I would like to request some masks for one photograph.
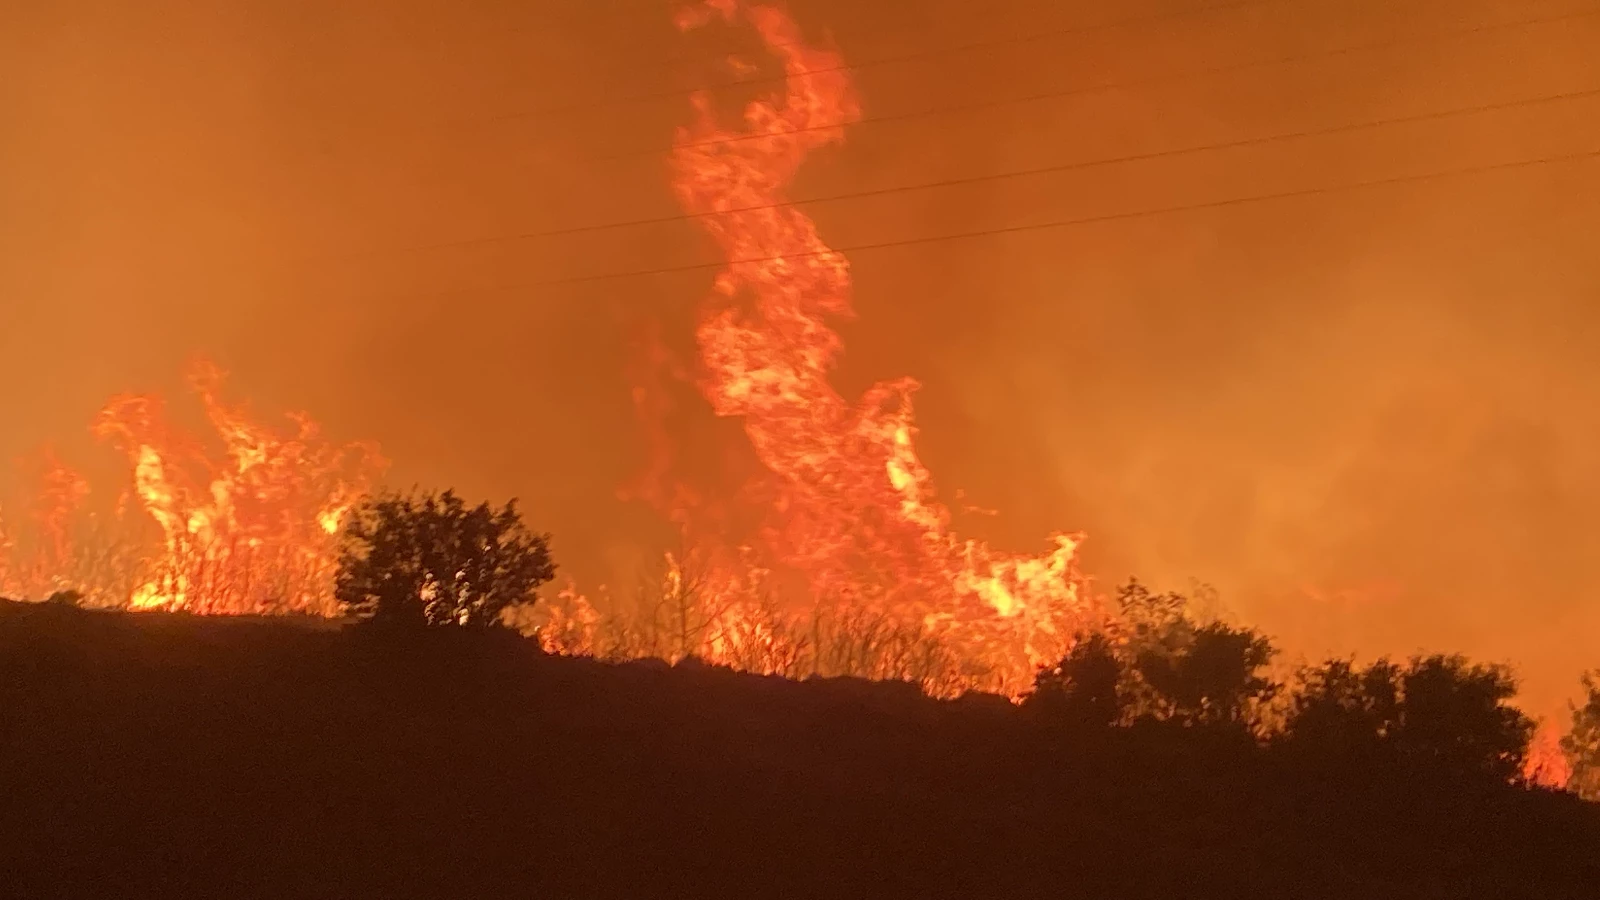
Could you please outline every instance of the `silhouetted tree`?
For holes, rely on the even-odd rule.
[[[1585,673],[1582,682],[1586,695],[1583,705],[1572,704],[1572,731],[1561,740],[1561,746],[1573,769],[1569,788],[1587,799],[1600,800],[1600,671]]]
[[[1435,655],[1413,659],[1401,676],[1401,714],[1394,738],[1400,752],[1463,774],[1481,774],[1506,782],[1519,776],[1535,722],[1508,702],[1516,693],[1516,682],[1504,666],[1471,664],[1462,656]]]
[[[1283,732],[1286,739],[1321,752],[1349,754],[1371,752],[1377,749],[1396,727],[1400,716],[1400,668],[1385,658],[1359,669],[1351,660],[1331,660],[1317,667],[1303,668],[1299,674],[1299,686],[1290,704]]]
[[[1111,643],[1104,634],[1097,632],[1081,636],[1070,652],[1057,666],[1041,671],[1035,681],[1035,690],[1025,702],[1026,706],[1052,721],[1108,727],[1121,719],[1123,710],[1119,687],[1123,677],[1123,667]]]
[[[470,508],[449,490],[440,495],[385,496],[362,505],[345,531],[335,596],[353,612],[370,616],[374,622],[419,625],[455,625],[479,628],[498,626],[503,611],[514,604],[532,600],[536,589],[553,578],[556,571],[548,549],[548,535],[532,533],[523,525],[513,500],[498,510],[486,503]]]
[[[1216,620],[1201,624],[1194,619],[1191,601],[1180,593],[1155,593],[1135,579],[1118,590],[1120,653],[1123,659],[1122,703],[1137,718],[1175,721],[1192,725],[1247,725],[1256,709],[1274,696],[1278,687],[1263,671],[1276,653],[1267,637],[1251,629],[1234,627]]]
[[[1300,688],[1293,701],[1283,737],[1288,742],[1323,753],[1348,755],[1382,751],[1462,775],[1479,775],[1505,781],[1518,777],[1535,723],[1508,702],[1516,693],[1515,680],[1504,667],[1471,664],[1461,656],[1438,655],[1414,658],[1403,668],[1382,659],[1362,670],[1341,659],[1301,672]]]
[[[1266,637],[1251,629],[1234,627],[1218,622],[1188,629],[1188,640],[1172,652],[1147,647],[1134,661],[1141,678],[1163,700],[1165,717],[1194,725],[1245,725],[1254,706],[1271,698],[1276,685],[1262,673],[1276,652]]]
[[[1155,651],[1180,652],[1189,641],[1193,630],[1193,623],[1187,614],[1188,599],[1177,593],[1155,593],[1134,578],[1116,592],[1120,623],[1129,651],[1136,656],[1142,653]]]

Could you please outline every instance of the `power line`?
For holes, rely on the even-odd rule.
[[[486,117],[482,121],[508,121],[584,111],[611,106],[668,98],[687,97],[706,91],[717,91],[766,84],[782,84],[790,77],[800,77],[847,71],[854,72],[876,67],[933,58],[978,50],[1000,48],[1134,25],[1154,24],[1213,13],[1280,5],[1300,0],[1237,0],[1229,3],[1193,8],[1174,13],[1140,16],[1092,25],[1081,25],[1042,31],[1026,35],[940,47],[855,63],[848,63],[786,75],[737,80],[698,88],[655,91],[607,99],[601,102],[589,101]],[[809,42],[792,42],[774,45],[773,49],[802,45]]]
[[[848,123],[831,123],[797,129],[789,133],[804,133],[844,127],[908,121],[1093,94],[1108,91],[1145,87],[1316,59],[1337,57],[1407,45],[1592,17],[1600,14],[1600,8],[1585,11],[1437,31],[1421,32],[1389,40],[1172,73],[1128,81],[1103,83],[1013,97],[1003,97],[912,112],[864,117]],[[586,157],[589,162],[608,162],[654,156],[680,149],[674,146],[633,151],[605,156]],[[742,135],[688,143],[685,147],[729,145],[757,139],[763,136]],[[442,124],[467,124],[475,119]],[[517,116],[490,118],[508,120]]]
[[[1527,27],[1600,15],[1600,8],[1583,12],[1429,32],[1404,37],[1310,53],[1289,55],[1163,75],[1129,81],[1102,84],[952,105],[916,112],[865,117],[852,122],[838,122],[800,128],[787,133],[805,133],[879,123],[904,121],[1042,101],[1135,87],[1143,87],[1314,59],[1327,58],[1489,32]],[[656,148],[596,158],[597,161],[612,161],[667,152],[682,148],[726,145],[761,139],[766,135],[742,135],[689,143],[662,150]]]
[[[905,185],[854,191],[726,210],[716,213],[678,214],[469,239],[346,255],[338,258],[346,260],[478,246],[699,220],[719,215],[758,212],[790,206],[802,206],[1001,181],[1190,155],[1199,153],[1263,145],[1515,109],[1600,96],[1600,89],[1586,89],[1502,102],[1481,104],[1256,137],[1111,157]]]
[[[1139,16],[1106,22],[1066,27],[1019,36],[941,47],[817,71],[852,70],[980,49],[1037,41],[1065,35],[1084,33],[1258,6],[1263,7],[1307,0],[1239,0],[1235,2],[1193,8],[1165,14]],[[698,87],[609,98],[603,95],[562,105],[516,112],[438,120],[424,127],[506,121],[589,110],[651,99],[686,96],[702,90],[715,91],[784,80],[785,75],[725,82]],[[728,53],[710,55],[684,54],[615,67],[586,82],[606,87],[620,74],[696,63],[711,64],[727,61]],[[559,26],[576,27],[583,19],[561,19],[524,26],[513,26],[498,33],[513,35]],[[814,45],[812,40],[803,39],[766,45],[769,50]],[[1050,5],[1052,0],[1016,0],[1020,3]]]
[[[1346,184],[1267,193],[1187,204],[1174,205],[1021,225],[982,229],[948,234],[851,245],[820,251],[807,251],[721,261],[558,278],[476,289],[468,289],[404,295],[409,298],[440,297],[581,284],[730,268],[839,254],[950,242],[1160,216],[1185,212],[1227,208],[1280,200],[1345,193],[1353,191],[1449,178],[1470,176],[1600,158],[1600,150],[1589,151],[1362,181]]]

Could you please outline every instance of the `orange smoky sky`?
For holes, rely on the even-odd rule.
[[[857,308],[837,382],[848,397],[879,378],[916,376],[921,449],[945,496],[998,512],[968,524],[999,544],[1036,551],[1051,530],[1087,531],[1086,565],[1100,580],[1215,584],[1230,609],[1300,653],[1453,650],[1520,666],[1532,704],[1549,710],[1600,657],[1600,473],[1600,252],[1600,136],[1600,7],[1591,0],[1403,0],[952,2],[793,0],[796,21],[854,63],[866,121],[800,171],[795,197],[858,196],[806,206],[828,242],[851,256]],[[51,440],[87,467],[115,464],[86,429],[104,399],[123,390],[176,390],[185,360],[206,353],[234,372],[233,392],[265,412],[305,408],[339,438],[373,438],[394,462],[391,480],[521,500],[572,576],[602,582],[657,554],[671,534],[655,513],[616,494],[646,460],[629,395],[637,335],[651,325],[683,351],[718,257],[669,194],[664,160],[694,87],[745,77],[722,60],[752,43],[728,30],[679,35],[668,4],[646,0],[305,2],[22,0],[0,10],[0,455],[14,459]],[[719,93],[729,111],[764,88],[759,82]],[[1049,174],[978,182],[973,176],[1050,167]]]

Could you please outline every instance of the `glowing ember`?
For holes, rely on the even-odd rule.
[[[294,429],[283,434],[251,420],[242,408],[226,405],[220,398],[222,375],[213,365],[199,363],[189,379],[225,449],[221,461],[209,457],[194,440],[168,426],[160,398],[128,395],[114,399],[97,418],[94,431],[124,451],[133,467],[134,492],[140,504],[159,529],[159,551],[144,561],[139,581],[126,602],[134,609],[181,609],[201,613],[295,613],[335,616],[339,610],[331,592],[337,560],[337,536],[343,516],[366,491],[383,463],[369,446],[335,447],[320,438],[316,425],[303,415],[290,416]]]
[[[694,123],[678,133],[671,161],[673,186],[683,208],[701,221],[728,261],[702,311],[697,331],[704,395],[718,416],[739,417],[765,475],[740,496],[766,498],[758,523],[748,534],[718,536],[724,546],[711,546],[681,490],[657,489],[652,493],[682,525],[692,552],[705,559],[701,605],[711,622],[697,653],[725,662],[745,654],[751,644],[772,644],[775,633],[750,611],[766,571],[799,576],[812,599],[833,611],[871,612],[930,638],[957,654],[966,686],[1017,694],[1029,688],[1038,665],[1058,660],[1092,612],[1075,563],[1076,538],[1058,534],[1050,552],[1036,557],[1007,554],[956,536],[915,449],[910,378],[876,385],[856,404],[847,403],[828,381],[842,342],[828,320],[852,315],[849,263],[822,240],[811,220],[787,202],[786,189],[810,151],[842,140],[844,126],[861,115],[849,76],[836,54],[806,46],[795,23],[779,9],[727,0],[710,0],[679,16],[679,27],[691,29],[714,19],[751,25],[787,73],[781,95],[749,104],[740,129],[724,129],[706,94],[694,97]]]

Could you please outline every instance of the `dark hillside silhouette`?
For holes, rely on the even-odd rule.
[[[546,656],[511,632],[316,630],[290,623],[90,612],[55,604],[0,606],[0,764],[6,800],[0,807],[0,864],[5,892],[18,897],[305,898],[768,898],[1104,897],[1591,898],[1600,875],[1600,809],[1567,795],[1526,790],[1394,757],[1350,769],[1240,739],[1237,731],[1149,719],[1108,729],[1096,704],[1074,737],[995,697],[935,702],[908,686],[835,679],[799,683],[694,664],[612,663]]]

